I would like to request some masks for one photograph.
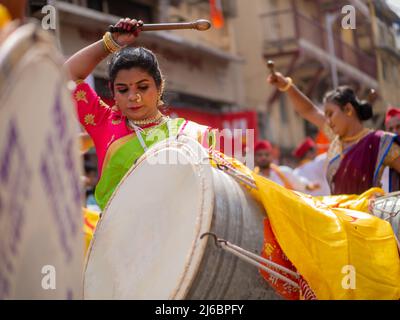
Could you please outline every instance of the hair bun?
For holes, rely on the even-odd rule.
[[[371,104],[367,101],[364,100],[359,103],[359,114],[360,120],[365,121],[371,119],[373,116],[373,108]]]

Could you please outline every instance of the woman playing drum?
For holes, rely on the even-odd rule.
[[[128,47],[137,39],[142,21],[122,19],[116,26],[124,29],[130,33],[113,33],[107,32],[101,40],[83,49],[71,57],[65,64],[77,86],[74,95],[77,105],[79,120],[93,139],[98,157],[99,170],[101,177],[97,186],[95,195],[99,206],[103,209],[123,176],[135,162],[152,144],[181,133],[192,134],[201,143],[208,144],[209,128],[181,119],[170,119],[161,113],[159,108],[162,104],[161,98],[163,94],[164,80],[156,57],[151,51],[141,47]],[[103,59],[107,57],[113,53],[109,68],[110,85],[116,104],[112,107],[106,105],[89,85],[81,80],[86,78]]]
[[[274,73],[268,78],[268,82],[276,86],[279,90],[287,93],[295,109],[301,116],[321,129],[332,141],[328,153],[328,159],[327,178],[333,195],[344,194],[360,194],[373,187],[380,187],[383,169],[387,166],[391,168],[391,191],[399,190],[400,154],[400,139],[395,135],[387,132],[370,130],[364,127],[362,122],[372,118],[372,106],[367,102],[359,100],[352,89],[348,87],[340,87],[326,94],[324,99],[325,109],[325,114],[316,106],[292,83],[292,79],[283,77],[281,73]]]
[[[106,33],[103,39],[85,48],[71,57],[65,64],[72,77],[78,84],[74,93],[80,121],[94,141],[99,160],[99,171],[101,177],[96,189],[96,200],[103,211],[108,203],[112,204],[112,195],[127,172],[152,144],[183,133],[195,138],[205,147],[209,147],[209,128],[181,119],[170,120],[159,111],[164,82],[156,57],[148,49],[124,47],[134,43],[142,22],[126,19],[120,21],[116,26],[132,33]],[[329,205],[288,190],[262,177],[256,175],[239,163],[232,161],[231,164],[255,180],[254,196],[268,213],[272,228],[283,251],[315,293],[318,298],[341,298],[350,296],[348,292],[337,286],[341,265],[352,261],[363,280],[356,283],[359,292],[351,297],[375,297],[376,288],[384,287],[387,292],[384,297],[398,297],[397,285],[391,290],[387,290],[387,283],[397,283],[398,277],[390,274],[384,282],[388,270],[398,271],[400,263],[391,258],[398,255],[393,232],[389,226],[366,214],[358,213],[356,217],[349,216],[348,208],[342,210],[335,206],[335,213],[330,209]],[[105,104],[88,85],[78,80],[86,78],[101,61],[111,53],[115,54],[110,63],[109,74],[116,105],[112,108]],[[368,237],[368,250],[358,251],[359,247],[366,248],[363,241],[349,241],[350,222],[366,232],[361,226],[368,225],[371,234],[379,228],[378,237]],[[371,268],[364,261],[375,261],[375,256],[383,250],[387,253],[377,270],[373,268],[374,280],[364,277]],[[155,232],[151,240],[163,245],[164,238],[158,238],[159,233]],[[268,258],[278,245],[264,248]],[[106,228],[107,210],[98,231]],[[107,263],[125,258],[122,253],[118,258],[106,259]],[[93,272],[94,278],[86,277],[99,282],[98,272]],[[111,228],[124,243],[125,236],[119,235],[115,228]],[[121,252],[110,247],[109,253],[116,254]],[[138,261],[129,255],[129,262]],[[100,257],[104,257],[105,250],[101,249]],[[324,117],[317,115],[321,124]],[[148,261],[147,266],[153,266],[152,261]],[[110,266],[110,270],[117,273],[116,269]],[[104,272],[104,278],[108,276],[110,272]],[[163,219],[170,219],[164,215],[160,214]],[[184,251],[184,258],[190,251]],[[380,278],[381,285],[374,278]],[[134,216],[125,214],[124,218]],[[357,228],[355,237],[359,238]],[[143,215],[139,217],[145,219],[147,215]],[[349,250],[349,243],[354,247]],[[365,288],[374,289],[367,292]],[[197,237],[192,241],[200,241]],[[180,230],[187,230],[186,226]]]

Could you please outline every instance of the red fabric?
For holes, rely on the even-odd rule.
[[[287,283],[260,269],[259,271],[263,277],[276,292],[285,299],[290,300],[317,300],[317,297],[304,278],[299,273],[299,279],[297,279],[291,275],[289,275],[282,271],[266,266],[271,269],[288,278],[298,284],[299,288],[294,287],[290,284]],[[269,219],[265,217],[264,222],[264,246],[261,255],[262,257],[271,261],[294,272],[298,273],[296,268],[287,257],[281,248],[273,232]]]
[[[317,154],[319,155],[324,153],[328,151],[330,143],[329,139],[326,136],[322,131],[319,131],[315,140],[317,147]]]
[[[266,140],[262,140],[258,142],[257,142],[254,149],[255,151],[256,152],[260,150],[272,151],[272,146],[270,142]]]
[[[264,221],[264,247],[261,254],[262,257],[282,266],[292,271],[296,272],[296,268],[292,264],[286,256],[279,245],[274,235],[268,217]],[[299,300],[300,296],[299,289],[271,275],[265,271],[260,269],[260,272],[263,277],[278,294],[284,298],[288,300]],[[282,271],[266,266],[271,269],[289,278],[293,281],[299,283],[293,276],[287,274]]]
[[[400,119],[400,108],[398,108],[390,107],[387,111],[385,119],[385,124],[387,124],[391,119],[395,117]]]
[[[293,154],[295,157],[300,159],[304,157],[307,152],[311,149],[316,147],[315,142],[309,137],[307,137],[307,139],[299,145],[293,153]]]
[[[223,27],[224,25],[224,18],[222,8],[221,0],[211,0],[209,1],[210,5],[210,15],[213,26],[218,29]]]

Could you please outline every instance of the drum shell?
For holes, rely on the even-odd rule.
[[[387,221],[391,225],[399,243],[400,237],[400,192],[394,192],[386,195],[386,196],[376,199],[372,207],[372,213],[379,218]]]
[[[91,299],[278,299],[277,295],[264,280],[256,267],[240,260],[236,256],[215,247],[213,239],[201,238],[204,233],[215,232],[217,236],[254,253],[259,254],[263,247],[263,220],[265,216],[263,209],[237,181],[228,174],[212,167],[209,162],[209,157],[199,143],[187,142],[185,137],[181,136],[176,140],[165,141],[150,149],[125,176],[118,186],[105,209],[99,222],[88,252],[84,274],[84,299]],[[152,162],[157,155],[164,154],[167,150],[187,155],[190,164],[153,166]],[[202,150],[201,156],[192,150],[197,148]],[[207,159],[199,164],[198,159]]]
[[[236,299],[245,300],[272,300],[281,299],[262,277],[256,267],[242,260],[230,253],[216,247],[214,239],[210,236],[198,273],[185,299],[206,300],[232,300]],[[215,192],[213,218],[210,232],[215,233],[220,237],[253,253],[260,255],[263,245],[263,220],[265,216],[264,209],[249,195],[248,191],[230,176],[219,170],[213,168],[213,177]]]

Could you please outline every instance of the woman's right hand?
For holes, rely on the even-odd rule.
[[[112,33],[113,38],[119,45],[123,46],[127,46],[133,43],[137,37],[138,37],[141,30],[141,26],[143,26],[143,21],[134,19],[124,18],[126,19],[120,19],[118,23],[114,26],[124,29],[128,32],[121,33],[117,32]]]
[[[270,84],[274,85],[277,89],[281,89],[285,88],[288,84],[289,83],[286,77],[284,77],[281,73],[277,72],[275,72],[275,73],[268,76],[267,81]]]

